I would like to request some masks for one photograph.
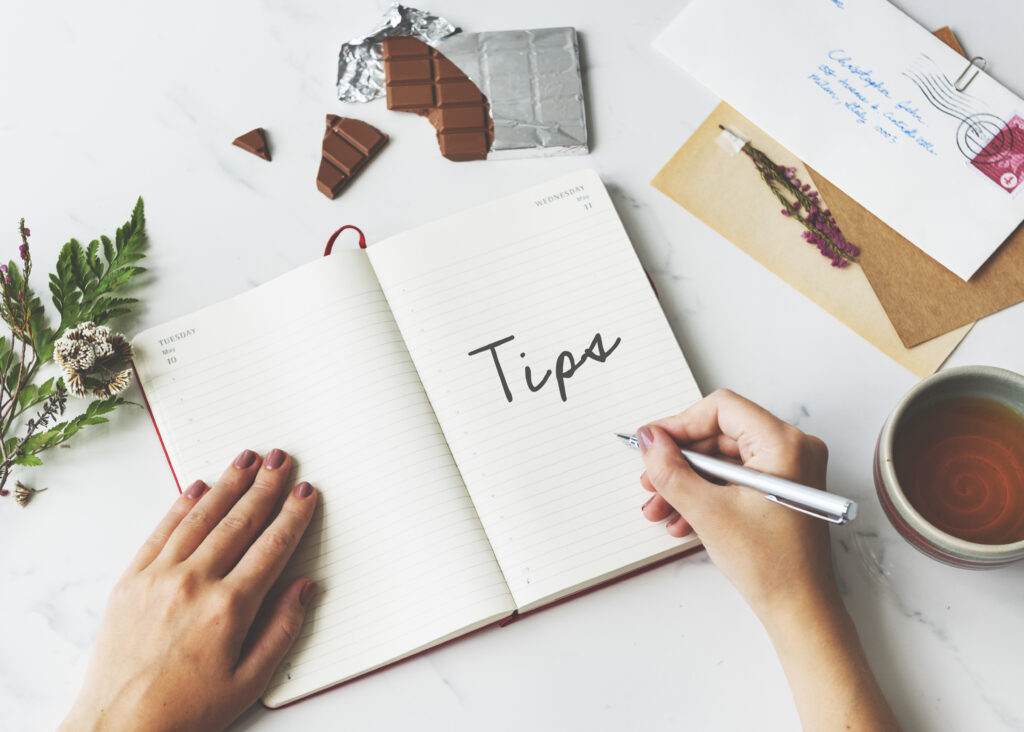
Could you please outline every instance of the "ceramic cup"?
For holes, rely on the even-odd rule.
[[[1007,370],[986,366],[967,366],[944,370],[922,381],[903,396],[882,427],[876,446],[874,464],[874,479],[877,493],[884,512],[897,530],[908,542],[927,555],[951,565],[969,568],[988,568],[1000,566],[1024,558],[1024,540],[1006,544],[985,544],[968,541],[951,535],[930,524],[909,502],[900,486],[894,465],[894,445],[896,436],[907,419],[923,407],[941,399],[952,397],[986,397],[1003,403],[1024,414],[1024,376]]]

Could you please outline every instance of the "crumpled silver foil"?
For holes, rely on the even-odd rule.
[[[385,37],[412,36],[434,47],[442,39],[460,30],[445,19],[426,12],[396,3],[386,11],[380,24],[364,37],[353,39],[341,46],[339,54],[337,83],[338,99],[344,102],[367,102],[385,95],[385,77],[382,56],[381,42]]]
[[[494,137],[488,159],[588,154],[586,119],[577,35],[573,27],[534,30],[462,33],[445,38],[433,45],[468,76],[488,99],[494,124]]]

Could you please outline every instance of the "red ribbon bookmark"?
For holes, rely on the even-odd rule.
[[[344,225],[333,233],[328,240],[324,252],[324,256],[327,256],[331,254],[335,241],[342,232],[348,229],[353,230],[358,233],[359,239],[358,244],[361,249],[366,249],[367,247],[365,236],[359,228],[353,225]]]

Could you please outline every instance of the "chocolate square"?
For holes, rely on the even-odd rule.
[[[387,85],[387,105],[389,109],[406,110],[412,110],[431,107],[435,105],[434,90],[434,84],[416,84]]]
[[[432,66],[429,58],[408,58],[406,59],[394,59],[385,66],[386,82],[410,82],[414,81],[431,82]]]

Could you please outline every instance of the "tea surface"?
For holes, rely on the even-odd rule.
[[[1002,544],[1024,540],[1024,416],[998,401],[975,397],[958,397],[938,401],[909,418],[899,429],[894,446],[894,465],[901,488],[912,505],[929,522],[946,533],[975,543]]]

